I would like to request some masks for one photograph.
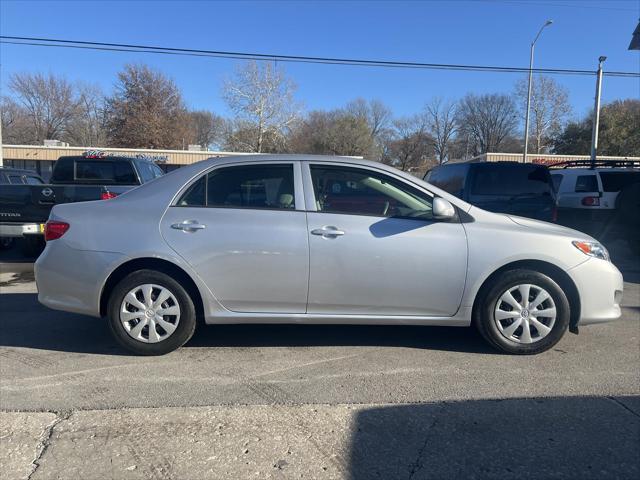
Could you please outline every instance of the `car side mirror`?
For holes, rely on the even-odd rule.
[[[435,197],[433,201],[433,218],[436,220],[449,220],[455,217],[456,212],[454,206],[450,202],[443,198],[439,197]]]

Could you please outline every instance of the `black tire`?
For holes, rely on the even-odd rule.
[[[548,276],[536,271],[524,269],[508,270],[503,273],[481,289],[474,311],[473,321],[483,338],[492,346],[497,349],[510,354],[529,355],[541,353],[551,348],[560,341],[567,330],[570,322],[570,306],[566,295],[558,283]],[[494,321],[494,313],[498,302],[503,293],[511,288],[524,284],[529,284],[540,287],[548,292],[556,308],[556,318],[550,332],[544,337],[532,343],[520,343],[510,339],[503,335]]]
[[[118,283],[112,291],[108,301],[107,312],[107,318],[110,329],[117,342],[126,349],[136,354],[149,356],[165,354],[177,349],[186,343],[193,335],[196,325],[196,312],[192,299],[184,288],[175,280],[166,274],[152,270],[140,270],[130,274]],[[125,297],[132,289],[145,284],[152,284],[168,289],[175,298],[180,308],[180,317],[176,329],[167,338],[156,343],[145,343],[130,336],[120,320],[120,308]]]

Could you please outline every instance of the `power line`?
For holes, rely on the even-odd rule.
[[[445,64],[397,61],[323,57],[301,56],[223,51],[140,45],[57,39],[33,37],[0,36],[0,43],[18,45],[64,48],[86,49],[91,50],[142,53],[234,59],[270,61],[357,66],[442,70],[510,73],[528,73],[530,69],[522,67],[514,67],[460,64]],[[573,75],[595,75],[596,71],[575,69],[533,68],[534,73]],[[640,73],[630,72],[605,72],[607,76],[640,78]]]

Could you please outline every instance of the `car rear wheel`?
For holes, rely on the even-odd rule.
[[[569,326],[570,314],[570,306],[566,295],[560,286],[549,276],[536,271],[520,269],[507,271],[481,291],[479,301],[474,313],[474,321],[482,336],[495,348],[511,354],[536,354],[550,349],[561,339]]]
[[[118,283],[112,292],[108,302],[107,315],[110,328],[117,341],[128,350],[140,355],[162,355],[177,349],[189,340],[195,331],[196,321],[195,307],[189,295],[181,285],[166,274],[150,270],[141,270],[132,273]]]

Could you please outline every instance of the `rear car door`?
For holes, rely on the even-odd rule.
[[[313,314],[452,316],[458,311],[465,282],[467,262],[467,243],[463,226],[458,221],[444,222],[434,221],[432,217],[432,195],[386,172],[360,166],[324,163],[304,163],[303,168],[307,205],[311,206],[308,217],[310,257],[309,296],[307,312]]]
[[[307,303],[309,255],[306,217],[301,185],[300,165],[296,162],[260,162],[253,164],[220,165],[194,181],[167,211],[161,222],[161,232],[170,247],[189,263],[223,306],[231,311],[265,313],[304,313]]]

